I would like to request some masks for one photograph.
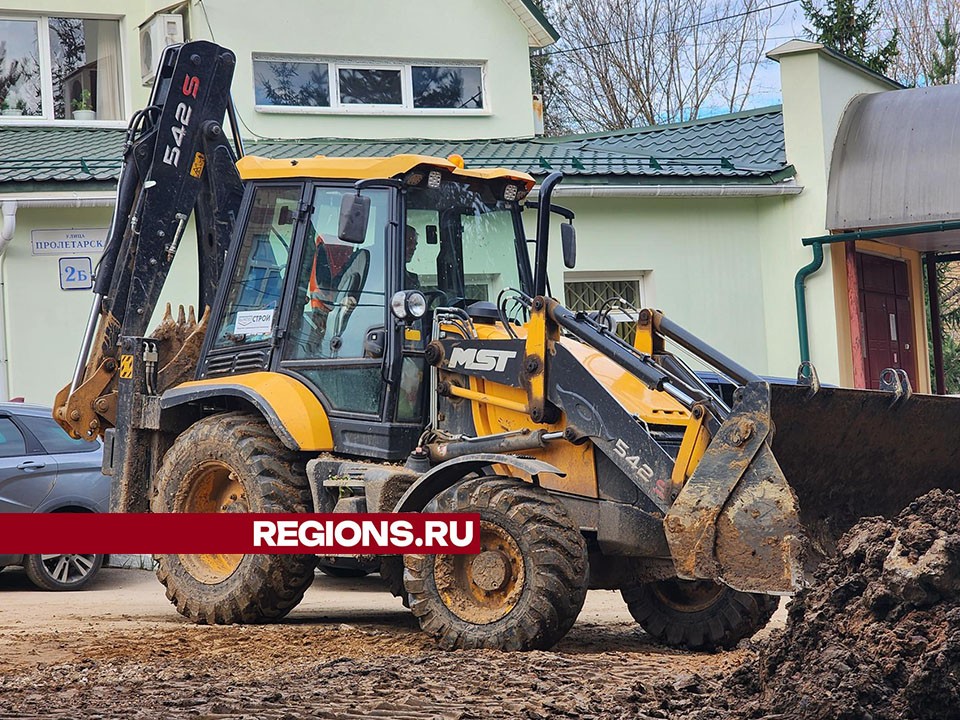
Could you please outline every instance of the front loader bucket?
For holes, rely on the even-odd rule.
[[[665,531],[678,573],[682,578],[718,580],[740,591],[780,593],[798,589],[820,561],[834,552],[838,538],[862,517],[881,515],[891,517],[932,488],[960,490],[960,398],[847,389],[778,385],[755,383],[743,387],[743,398],[721,427],[665,518]]]
[[[916,498],[935,488],[960,489],[960,398],[926,395],[910,395],[899,398],[890,392],[821,387],[816,393],[804,386],[771,385],[771,409],[774,426],[772,450],[798,501],[801,521],[808,541],[808,567],[834,551],[838,538],[863,516],[894,516]]]
[[[790,593],[803,584],[803,536],[797,499],[780,469],[769,444],[771,425],[769,387],[763,382],[752,382],[740,389],[741,398],[714,436],[692,475],[685,484],[665,517],[664,528],[676,570],[681,578],[717,580],[735,589],[749,592]]]

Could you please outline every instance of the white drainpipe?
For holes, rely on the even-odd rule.
[[[115,196],[114,192],[79,195],[79,193],[66,192],[64,193],[34,194],[26,193],[22,194],[0,195],[0,212],[2,212],[2,225],[0,225],[0,401],[7,401],[10,397],[6,321],[6,289],[4,271],[5,252],[15,233],[16,225],[16,216],[18,208],[51,208],[112,207],[115,203]]]
[[[5,251],[15,233],[16,223],[17,202],[12,200],[3,200],[2,205],[2,226],[0,226],[0,401],[9,401],[8,362],[5,314],[6,307],[4,269]]]

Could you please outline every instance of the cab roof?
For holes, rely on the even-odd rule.
[[[246,155],[237,162],[238,170],[243,180],[304,178],[357,180],[380,178],[394,178],[418,167],[426,166],[450,172],[459,177],[486,180],[500,179],[524,182],[528,191],[536,184],[534,178],[527,173],[501,168],[461,169],[448,159],[414,154],[401,154],[389,157],[356,157],[352,158],[319,156],[309,158],[277,159]]]

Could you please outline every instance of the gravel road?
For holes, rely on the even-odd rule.
[[[178,616],[151,572],[108,568],[88,590],[68,595],[35,591],[21,572],[9,570],[0,574],[0,718],[44,717],[341,718],[465,718],[638,717],[630,699],[647,688],[683,677],[690,683],[730,672],[753,654],[749,647],[717,654],[680,652],[657,647],[633,622],[617,592],[591,591],[579,620],[568,636],[551,652],[440,651],[418,629],[412,615],[380,587],[377,577],[346,581],[319,575],[303,601],[282,624],[266,626],[197,626]],[[782,626],[785,614],[782,608],[770,626]]]

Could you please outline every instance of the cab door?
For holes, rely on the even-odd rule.
[[[371,210],[364,243],[356,244],[341,241],[338,236],[340,206],[343,195],[356,193],[354,187],[316,184],[309,196],[304,232],[299,237],[285,303],[284,332],[275,369],[300,379],[315,392],[329,414],[337,450],[390,459],[401,457],[410,450],[385,421],[385,409],[392,386],[384,379],[390,375],[390,342],[386,327],[389,292],[393,283],[387,270],[395,251],[387,249],[396,235],[396,197],[392,188],[367,188],[363,193],[371,199]]]

